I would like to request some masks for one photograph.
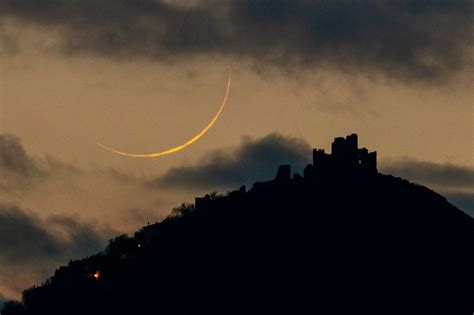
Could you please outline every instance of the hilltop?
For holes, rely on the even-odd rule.
[[[23,304],[11,304],[2,314],[207,314],[473,314],[474,310],[474,220],[452,205],[442,196],[425,187],[377,171],[376,153],[358,147],[356,134],[343,138],[335,138],[330,155],[321,150],[313,150],[313,163],[305,168],[303,176],[292,174],[290,165],[281,165],[274,180],[256,183],[248,191],[244,186],[225,195],[209,195],[175,209],[170,217],[159,223],[146,226],[132,236],[120,236],[112,240],[104,252],[60,267],[43,285],[24,291]]]

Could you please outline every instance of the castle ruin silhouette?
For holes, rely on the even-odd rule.
[[[330,175],[333,176],[370,175],[377,174],[377,151],[369,152],[367,148],[358,148],[358,135],[354,133],[345,137],[338,137],[333,140],[331,147],[331,153],[327,154],[324,149],[313,149],[313,163],[307,165],[304,171],[304,179],[311,179],[320,176]],[[274,180],[278,182],[290,180],[291,176],[291,165],[280,165]],[[300,177],[297,173],[294,178]]]
[[[377,165],[377,151],[369,152],[367,148],[358,148],[358,135],[353,133],[345,137],[336,137],[332,143],[330,154],[326,153],[324,149],[313,149],[313,163],[309,164],[305,167],[303,177],[297,173],[293,174],[293,179],[291,176],[291,164],[280,165],[274,180],[267,182],[258,182],[254,183],[254,188],[258,188],[276,183],[289,183],[292,179],[298,181],[303,180],[311,182],[316,179],[320,179],[362,176],[369,176],[378,174]],[[206,208],[211,202],[211,196],[207,194],[203,197],[195,197],[195,204],[196,209]],[[246,189],[243,185],[236,193],[245,194]]]
[[[335,138],[331,146],[332,153],[330,154],[325,153],[324,149],[313,149],[313,164],[308,165],[303,172],[306,179],[306,177],[324,173],[338,174],[339,173],[352,174],[356,173],[363,174],[377,174],[377,151],[369,152],[367,148],[358,148],[358,136],[354,133],[345,137],[339,137]]]

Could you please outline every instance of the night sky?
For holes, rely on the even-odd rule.
[[[300,172],[311,159],[312,147],[328,149],[334,137],[358,133],[361,145],[378,152],[379,170],[424,184],[442,194],[467,213],[474,217],[473,107],[474,103],[474,5],[472,1],[373,1],[245,0],[0,0],[0,298],[19,298],[21,291],[46,279],[60,265],[102,250],[110,237],[123,233],[132,233],[142,226],[165,218],[175,206],[211,191],[223,192],[273,177],[279,164],[292,164],[294,171]],[[132,152],[158,152],[183,143],[205,127],[218,110],[225,93],[229,72],[232,80],[228,103],[216,123],[199,141],[179,152],[155,159],[138,159],[116,155],[97,146],[97,142]]]

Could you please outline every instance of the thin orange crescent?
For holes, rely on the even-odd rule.
[[[117,154],[130,157],[141,158],[153,158],[162,156],[177,152],[183,149],[192,144],[198,140],[207,133],[208,130],[212,127],[219,117],[225,106],[227,102],[231,84],[231,79],[230,74],[228,79],[226,92],[220,108],[217,113],[206,127],[198,134],[183,144],[169,149],[161,152],[145,154],[140,154],[123,152],[112,148],[98,142],[97,145],[107,150]]]

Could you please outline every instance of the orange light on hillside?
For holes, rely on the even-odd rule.
[[[97,272],[93,274],[93,276],[97,281],[100,277],[100,274],[98,270]]]

